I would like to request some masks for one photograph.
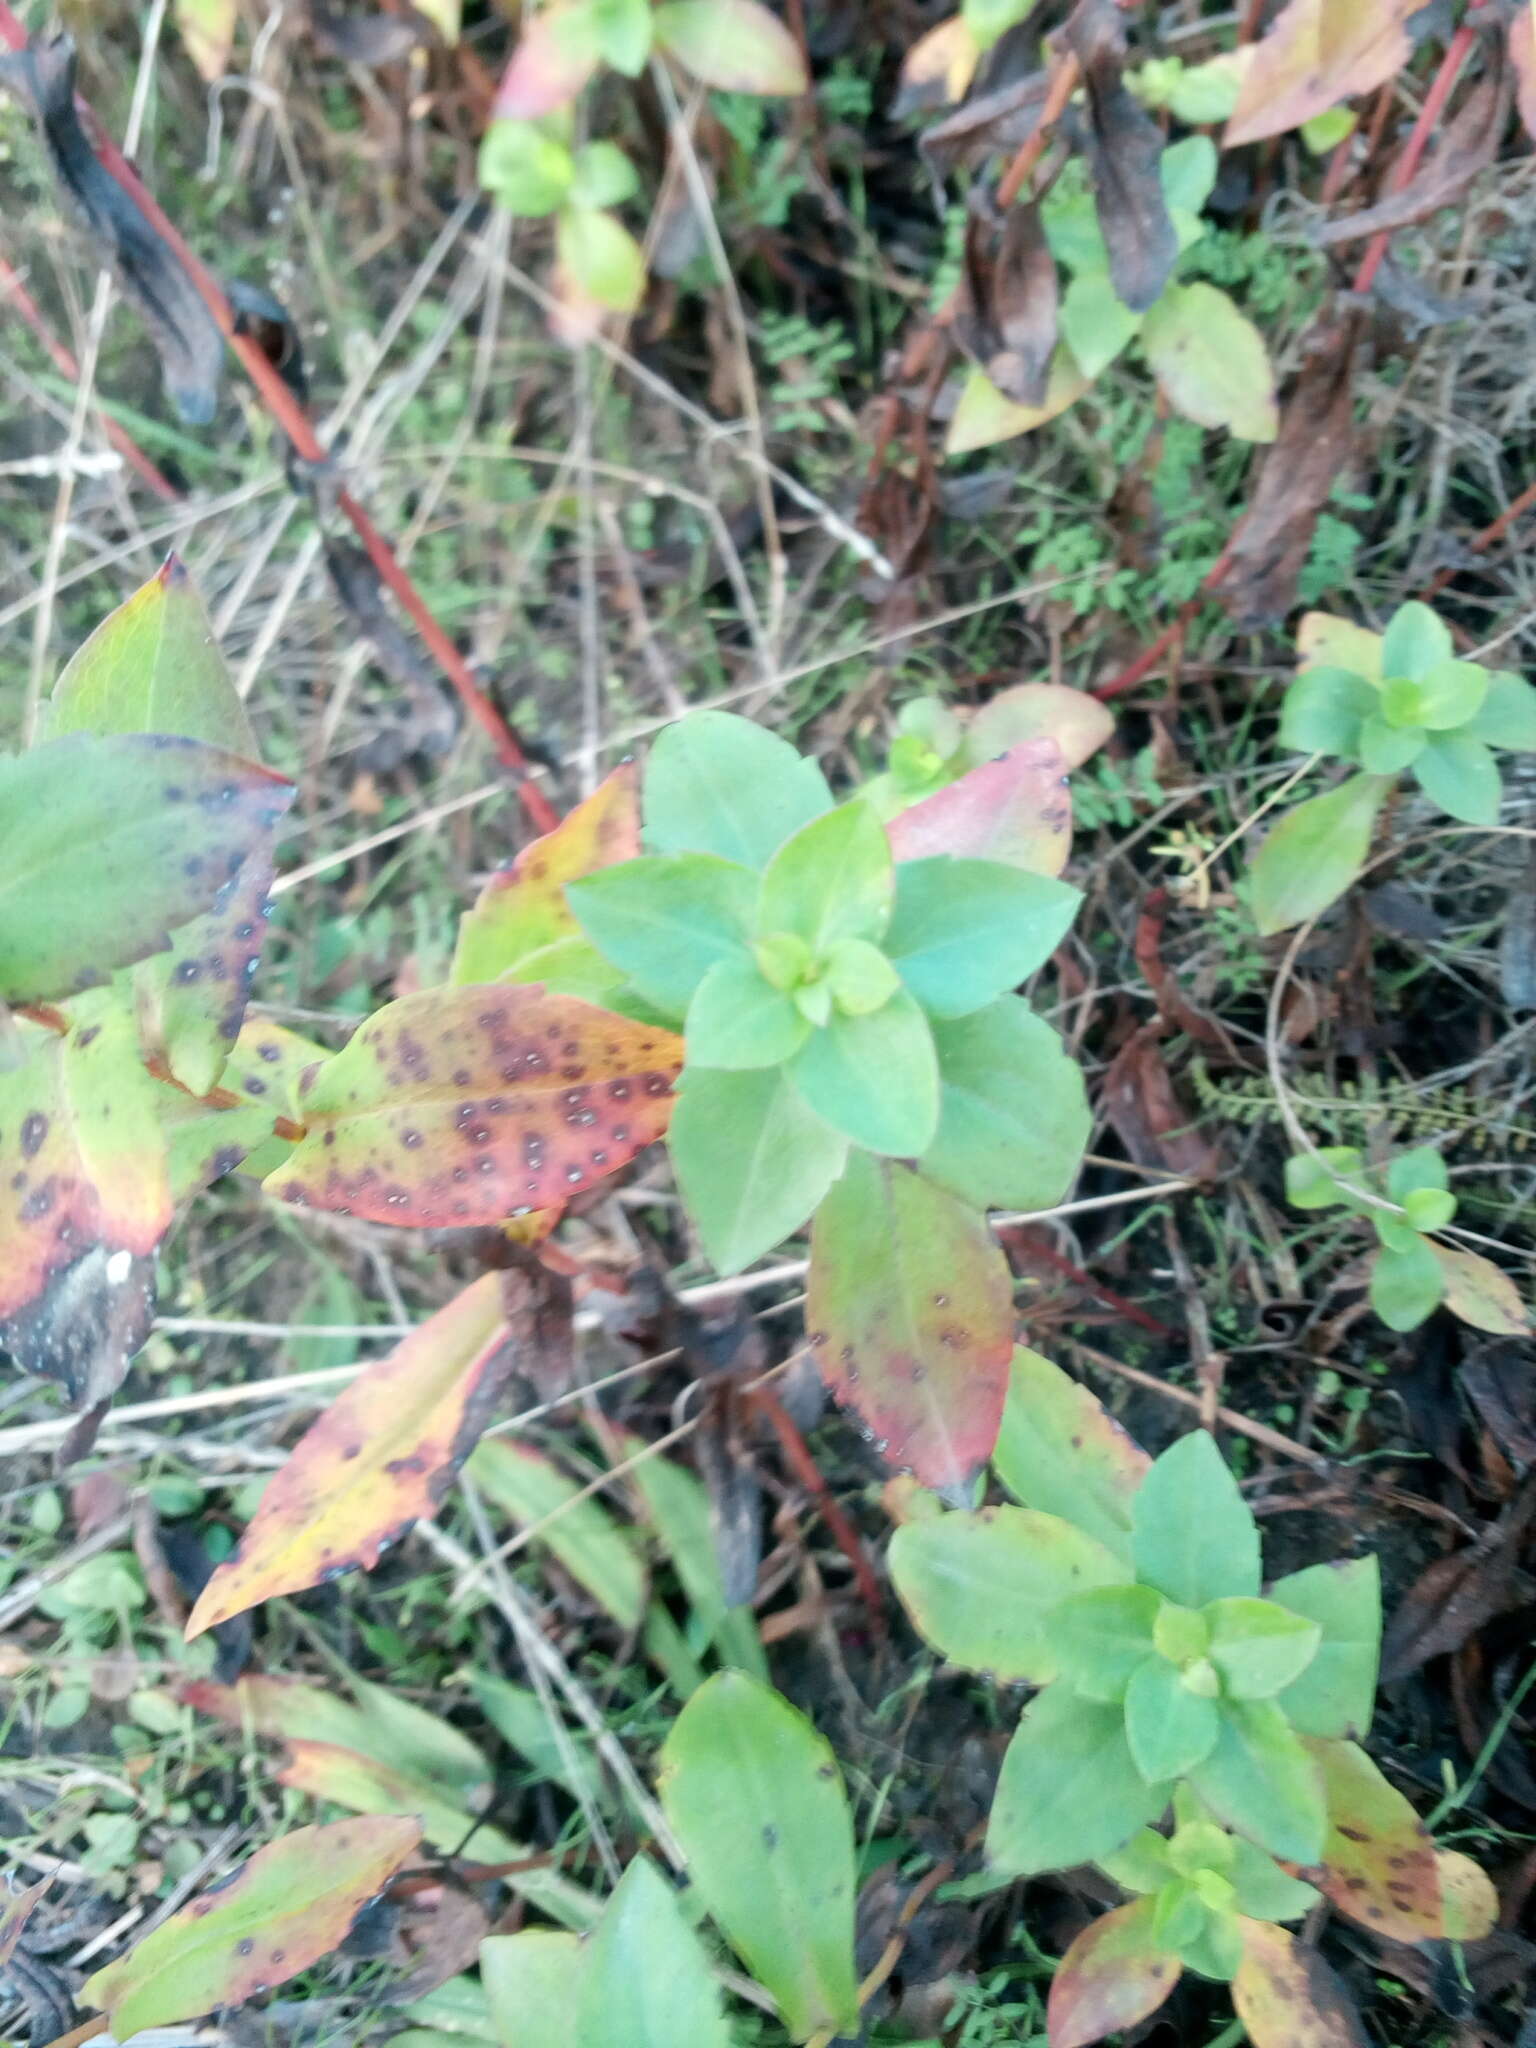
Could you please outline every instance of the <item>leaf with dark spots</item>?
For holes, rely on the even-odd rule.
[[[1041,737],[1022,742],[899,814],[886,828],[898,863],[943,854],[997,861],[1054,877],[1065,865],[1071,845],[1072,817],[1069,780],[1061,752],[1054,739]]]
[[[304,1590],[344,1568],[372,1568],[384,1549],[416,1520],[431,1517],[491,1415],[516,1357],[502,1307],[502,1275],[486,1274],[353,1381],[300,1440],[269,1485],[235,1553],[215,1570],[187,1622],[187,1639],[276,1595]]]
[[[1178,237],[1163,191],[1159,168],[1164,144],[1160,127],[1132,96],[1124,80],[1127,46],[1120,13],[1113,0],[1080,0],[1062,36],[1082,68],[1087,106],[1086,152],[1093,177],[1097,217],[1109,255],[1111,278],[1118,298],[1133,312],[1144,312],[1157,301],[1169,281],[1179,253]]]
[[[260,755],[243,705],[218,648],[202,601],[184,566],[173,553],[158,572],[107,615],[67,663],[54,686],[48,709],[48,735],[57,739],[68,733],[177,735],[254,760]]]
[[[557,1206],[622,1167],[666,1130],[683,1050],[681,1039],[662,1028],[636,1023],[539,987],[494,985],[424,992],[387,1005],[360,1028],[345,1049],[308,1077],[300,1101],[307,1132],[287,1163],[264,1182],[269,1193],[292,1202],[413,1228],[493,1223],[525,1209]]]
[[[902,1164],[857,1151],[817,1211],[812,1232],[807,1323],[814,1359],[833,1396],[855,1412],[881,1455],[957,1503],[968,1504],[973,1481],[996,1443],[1007,1387],[1014,1323],[1011,1283],[1005,1261],[981,1214]]]
[[[1017,403],[1036,406],[1043,401],[1057,335],[1058,290],[1055,261],[1047,245],[1037,205],[1020,203],[1008,209],[999,228],[975,210],[967,223],[962,274],[953,309],[953,333],[960,347],[1006,397]]]
[[[1402,69],[1413,49],[1404,21],[1420,9],[1421,0],[1290,0],[1249,54],[1235,107],[1222,140],[1226,149],[1293,130],[1345,99],[1372,91]]]
[[[170,950],[140,962],[132,972],[145,1049],[163,1058],[170,1075],[195,1096],[207,1095],[221,1079],[230,1052],[241,1031],[271,911],[272,864],[254,852],[243,865],[225,902],[172,933]]]
[[[74,93],[76,47],[70,35],[31,41],[23,51],[0,58],[0,80],[23,101],[37,126],[59,192],[90,233],[149,332],[160,358],[165,386],[183,421],[205,426],[215,415],[224,343],[217,323],[176,255],[121,184],[102,166],[78,116]]]
[[[1244,1953],[1231,1987],[1234,2007],[1254,2048],[1370,2048],[1356,2008],[1341,1982],[1316,1949],[1303,1944],[1279,1926],[1246,1918],[1239,1920]]]
[[[1163,2005],[1183,1971],[1180,1957],[1160,1944],[1156,1937],[1157,1901],[1151,1896],[1137,1899],[1097,1919],[1078,1935],[1061,1959],[1051,1983],[1047,2017],[1051,2048],[1085,2048],[1109,2034],[1133,2027]]]
[[[1440,130],[1429,159],[1405,185],[1374,205],[1325,224],[1314,235],[1318,246],[1334,247],[1419,222],[1455,201],[1467,185],[1495,159],[1507,120],[1510,101],[1509,77],[1494,46],[1493,69],[1480,79],[1454,117]]]
[[[0,999],[18,1002],[60,1000],[103,981],[111,971],[167,948],[171,931],[229,900],[241,868],[252,851],[267,844],[295,794],[293,784],[242,758],[178,737],[138,734],[99,736],[76,733],[0,762]]]
[[[624,976],[605,961],[586,937],[565,896],[565,885],[597,870],[636,858],[641,851],[637,768],[631,763],[623,763],[550,833],[524,848],[509,866],[493,873],[461,923],[450,976],[452,983],[537,982],[592,1000],[600,1000],[621,986]]]
[[[150,1260],[173,1215],[165,1149],[155,1118],[155,1084],[140,1063],[131,1017],[98,996],[80,1005],[80,1021],[64,1036],[25,1027],[26,1062],[0,1076],[0,1293],[0,1343],[23,1369],[58,1379],[79,1405],[95,1405],[113,1391],[148,1329]]]
[[[435,672],[418,653],[389,608],[378,570],[363,549],[333,539],[326,543],[324,555],[332,586],[383,674],[403,693],[406,703],[402,734],[392,735],[397,759],[414,752],[434,758],[446,752],[457,736],[459,721],[455,703],[444,691]],[[394,760],[377,765],[394,766]]]
[[[1262,464],[1234,538],[1219,587],[1240,625],[1266,625],[1291,609],[1321,511],[1354,448],[1354,355],[1361,331],[1357,316],[1324,312],[1300,345],[1300,368],[1280,411],[1280,429]]]
[[[89,1978],[80,1994],[85,2004],[106,2010],[117,2039],[245,2002],[273,1984],[283,1984],[337,1948],[360,1913],[417,1849],[422,1833],[419,1821],[393,1814],[300,1829],[259,1849],[235,1876],[183,1907],[119,1960]]]
[[[158,1121],[167,1141],[172,1194],[178,1201],[243,1166],[247,1172],[262,1176],[288,1157],[291,1145],[273,1134],[277,1119],[299,1123],[299,1085],[303,1074],[329,1057],[325,1048],[262,1017],[247,1018],[225,1064],[219,1093],[239,1098],[223,1108],[165,1084],[158,1085],[154,1100]]]
[[[1411,1943],[1439,1937],[1444,1931],[1440,1876],[1432,1840],[1407,1799],[1389,1783],[1364,1751],[1351,1742],[1313,1739],[1305,1744],[1322,1772],[1328,1812],[1328,1827],[1321,1867],[1305,1873],[1343,1913],[1387,1939]]]
[[[1498,1521],[1472,1544],[1432,1563],[1411,1587],[1386,1628],[1382,1645],[1381,1680],[1386,1684],[1407,1676],[1433,1657],[1460,1649],[1493,1617],[1523,1604],[1530,1597],[1530,1581],[1520,1568],[1520,1555],[1526,1532],[1536,1514],[1536,1475],[1529,1475]]]

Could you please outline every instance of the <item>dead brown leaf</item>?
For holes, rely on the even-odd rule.
[[[1161,296],[1179,254],[1177,234],[1164,196],[1159,169],[1164,142],[1161,129],[1130,93],[1124,79],[1127,45],[1120,12],[1112,0],[1082,0],[1063,30],[1063,41],[1081,65],[1087,105],[1086,151],[1093,178],[1097,216],[1109,254],[1111,278],[1118,298],[1133,311],[1144,312]]]
[[[1167,1025],[1158,1017],[1135,1031],[1114,1057],[1104,1079],[1100,1106],[1135,1163],[1199,1179],[1216,1178],[1224,1164],[1217,1149],[1193,1126],[1193,1118],[1179,1101],[1159,1042]]]
[[[1039,405],[1044,399],[1051,359],[1057,337],[1058,291],[1055,261],[1048,247],[1037,205],[1020,203],[1007,210],[1000,227],[975,210],[967,225],[961,283],[953,306],[952,329],[956,342],[1005,396],[1020,404]]]
[[[1319,246],[1332,247],[1416,223],[1452,202],[1472,179],[1493,161],[1506,123],[1511,98],[1509,73],[1498,56],[1441,134],[1431,156],[1402,189],[1373,206],[1323,226],[1315,236]]]
[[[1408,1591],[1384,1632],[1380,1674],[1384,1683],[1403,1678],[1434,1657],[1457,1650],[1495,1616],[1522,1604],[1532,1593],[1532,1583],[1519,1562],[1525,1536],[1536,1514],[1536,1477],[1532,1475],[1500,1517],[1476,1542],[1431,1564]]]

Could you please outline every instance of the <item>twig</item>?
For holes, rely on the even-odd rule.
[[[1200,1414],[1204,1404],[1202,1395],[1183,1389],[1138,1368],[1124,1363],[1070,1336],[1063,1336],[1061,1341],[1090,1364]],[[1320,1454],[1308,1450],[1280,1432],[1224,1406],[1215,1409],[1216,1418],[1224,1427],[1264,1445],[1278,1454],[1318,1469],[1330,1468],[1332,1461]]]
[[[997,202],[1000,209],[1006,210],[1014,203],[1044,149],[1052,131],[1081,79],[1081,65],[1075,54],[1066,51],[1059,61],[1053,73],[1036,127],[1019,149],[998,187]]]
[[[1478,29],[1469,17],[1480,10],[1483,0],[1475,0],[1466,19],[1456,29],[1445,50],[1439,68],[1428,89],[1408,141],[1386,180],[1384,197],[1399,193],[1411,180],[1463,66],[1477,40]],[[1352,290],[1357,296],[1368,292],[1387,253],[1392,231],[1384,228],[1371,238],[1354,278]]]

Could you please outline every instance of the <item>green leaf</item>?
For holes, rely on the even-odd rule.
[[[1395,776],[1417,759],[1427,742],[1427,733],[1419,725],[1395,726],[1382,716],[1372,715],[1363,721],[1359,729],[1357,753],[1361,764],[1370,774]]]
[[[1238,1911],[1250,1917],[1274,1922],[1300,1918],[1319,1902],[1321,1895],[1314,1886],[1284,1872],[1272,1857],[1252,1843],[1241,1839],[1233,1841],[1233,1858],[1227,1873],[1235,1889]]]
[[[1025,18],[1029,11],[1028,0],[962,0],[961,17],[977,49],[984,52],[993,46],[1007,30]]]
[[[742,950],[717,961],[706,973],[690,1001],[684,1029],[689,1065],[703,1068],[748,1070],[780,1065],[803,1045],[811,1029],[792,999],[764,979],[750,954]]]
[[[1008,996],[965,1018],[934,1021],[933,1032],[941,1084],[938,1132],[921,1161],[923,1173],[980,1206],[1041,1210],[1061,1200],[1073,1184],[1092,1125],[1081,1070],[1065,1051],[1057,1034],[1030,1011],[1023,999]]]
[[[792,97],[808,90],[810,82],[799,45],[784,24],[759,0],[665,0],[653,13],[657,43],[704,84],[724,91]]]
[[[942,856],[905,862],[896,869],[896,905],[884,949],[919,1002],[935,1017],[961,1017],[1011,989],[1049,958],[1071,925],[1081,901],[1081,893],[1056,879],[996,862]]]
[[[1220,1719],[1215,1702],[1186,1688],[1175,1666],[1156,1656],[1145,1660],[1130,1678],[1124,1698],[1126,1737],[1135,1766],[1149,1783],[1180,1778],[1207,1758],[1218,1737]]]
[[[1433,670],[1454,660],[1454,643],[1449,629],[1427,605],[1413,600],[1401,606],[1392,617],[1383,636],[1381,654],[1383,678],[1403,677],[1417,681],[1425,677]]]
[[[639,992],[670,1015],[682,1016],[705,974],[722,959],[745,954],[745,943],[756,900],[757,880],[750,870],[724,858],[696,852],[625,861],[568,883],[566,897],[583,929],[602,954],[627,974]]]
[[[818,1211],[813,1228],[806,1325],[821,1376],[839,1401],[853,1408],[890,1464],[910,1466],[921,1482],[963,1506],[970,1505],[974,1480],[996,1442],[1013,1340],[1012,1286],[1005,1261],[982,1216],[905,1166],[856,1150]]]
[[[788,932],[800,938],[817,961],[847,938],[880,941],[890,923],[895,890],[895,871],[886,831],[872,805],[856,799],[810,821],[778,849],[764,873],[757,913],[758,936]]]
[[[219,904],[253,850],[265,847],[296,793],[292,784],[252,763],[183,738],[136,734],[99,737],[78,732],[0,762],[0,1001],[29,1002],[66,998],[105,980],[109,972],[167,947],[172,930]]]
[[[854,1963],[855,1858],[852,1820],[833,1752],[806,1718],[775,1692],[744,1673],[729,1670],[710,1679],[685,1705],[662,1748],[659,1788],[662,1805],[684,1851],[697,1894],[750,1970],[775,1998],[792,2039],[801,2042],[819,2030],[856,2031],[858,1992]]]
[[[1091,1392],[1036,1352],[1021,1347],[1014,1351],[1006,1401],[992,1461],[1000,1480],[1023,1504],[1063,1517],[1128,1561],[1131,1553],[1132,1502],[1151,1462]]]
[[[1285,1184],[1287,1200],[1294,1206],[1303,1209],[1322,1209],[1350,1201],[1348,1194],[1339,1184],[1339,1177],[1358,1179],[1364,1172],[1363,1154],[1355,1147],[1335,1146],[1290,1156],[1285,1163]]]
[[[488,1499],[520,1529],[537,1529],[537,1542],[547,1547],[570,1574],[624,1630],[638,1631],[644,1617],[646,1596],[645,1573],[631,1533],[618,1525],[599,1500],[582,1496],[582,1488],[559,1469],[547,1455],[520,1440],[498,1437],[481,1440],[471,1456],[466,1470]]]
[[[688,1211],[717,1275],[738,1273],[803,1225],[844,1168],[848,1142],[810,1111],[784,1072],[763,1070],[735,1073],[686,1067],[668,1134],[669,1150]]]
[[[55,684],[49,709],[48,736],[55,739],[68,733],[176,735],[254,760],[260,756],[243,704],[233,686],[198,593],[180,560],[172,554],[157,574],[107,616],[71,658]]]
[[[517,217],[534,218],[552,214],[565,203],[575,176],[574,158],[565,143],[524,118],[494,118],[486,128],[478,158],[478,182],[495,202]]]
[[[593,209],[618,206],[634,196],[639,186],[639,179],[633,163],[617,145],[607,140],[597,140],[586,145],[576,153],[570,199],[576,208]]]
[[[1146,1783],[1131,1758],[1121,1708],[1085,1700],[1060,1681],[1041,1694],[1027,1710],[1005,1754],[990,1818],[987,1841],[989,1860],[1005,1875],[1026,1875],[1102,1859],[1122,1847],[1142,1827],[1157,1819],[1167,1805],[1171,1787]]]
[[[1321,1629],[1317,1624],[1270,1600],[1251,1598],[1224,1598],[1211,1603],[1204,1612],[1210,1628],[1209,1657],[1223,1680],[1226,1693],[1235,1698],[1269,1698],[1281,1692],[1307,1668],[1321,1643]]]
[[[1124,1578],[1125,1568],[1113,1553],[1058,1518],[1030,1510],[1001,1506],[906,1523],[895,1531],[889,1552],[895,1590],[924,1639],[950,1662],[1007,1683],[1021,1680],[1044,1685],[1057,1675],[1055,1610],[1088,1587],[1111,1587]]]
[[[124,1957],[89,1977],[79,1995],[86,2004],[106,2010],[116,2039],[246,2002],[265,1986],[284,1983],[341,1945],[360,1913],[415,1850],[422,1834],[419,1821],[398,1816],[379,1816],[299,1829],[260,1848],[232,1878],[174,1914]]]
[[[914,1158],[924,1153],[936,1134],[939,1108],[939,1074],[932,1030],[918,1003],[903,989],[879,1010],[859,1017],[833,1012],[825,1029],[815,1030],[786,1068],[808,1107],[853,1143],[877,1153]]]
[[[1314,1566],[1276,1581],[1269,1589],[1269,1598],[1319,1625],[1322,1640],[1309,1666],[1278,1695],[1278,1703],[1293,1726],[1302,1734],[1324,1737],[1364,1736],[1369,1730],[1373,1712],[1382,1625],[1379,1564],[1374,1556],[1342,1563]]]
[[[643,811],[646,844],[657,853],[701,852],[760,870],[792,833],[833,807],[823,773],[813,760],[802,758],[788,742],[747,719],[719,711],[696,711],[664,730],[653,747],[645,777]]]
[[[537,2042],[540,2048],[577,2048],[578,2003],[586,1970],[587,1951],[574,1933],[537,1928],[509,1936],[492,1936],[482,1941],[479,1950],[480,1973],[497,2039],[504,2048],[515,2048],[519,2042]]]
[[[1413,764],[1415,777],[1427,796],[1451,817],[1475,826],[1490,826],[1498,822],[1502,793],[1499,769],[1490,748],[1482,741],[1463,733],[1433,733]]]
[[[728,2048],[732,2037],[722,2015],[719,1989],[707,1956],[671,1888],[643,1854],[629,1864],[588,1942],[579,1987],[575,2048]],[[530,2028],[525,2015],[519,2021],[522,2038],[543,2048],[544,2037]]]
[[[560,209],[556,226],[556,252],[561,274],[584,296],[613,311],[632,312],[642,303],[646,284],[645,256],[639,244],[615,214],[606,210],[572,203]]]
[[[1458,1205],[1455,1197],[1445,1190],[1426,1188],[1411,1191],[1404,1199],[1404,1210],[1407,1221],[1415,1231],[1423,1233],[1440,1230],[1450,1223],[1456,1214]]]
[[[1357,750],[1362,722],[1378,710],[1378,692],[1362,676],[1341,667],[1318,665],[1303,670],[1288,687],[1283,703],[1279,732],[1280,744],[1304,753],[1321,753],[1351,759]]]
[[[826,979],[836,1008],[848,1015],[864,1015],[880,1008],[897,992],[901,980],[895,968],[879,948],[866,939],[853,938],[840,941],[827,958]]]
[[[1219,169],[1217,147],[1208,136],[1188,136],[1164,148],[1158,162],[1159,181],[1168,207],[1196,215],[1204,208],[1214,188]],[[1184,71],[1181,89],[1191,90],[1197,77],[1203,73],[1208,83],[1220,73],[1222,60],[1217,59]],[[1176,93],[1171,105],[1180,120],[1188,122],[1215,120],[1218,115],[1191,115],[1181,107]],[[1223,86],[1223,98],[1232,88]]]
[[[1150,1829],[1142,1829],[1122,1849],[1101,1859],[1098,1867],[1125,1891],[1142,1894],[1159,1891],[1175,1872],[1170,1857],[1170,1839]]]
[[[1258,442],[1273,442],[1279,427],[1274,374],[1261,335],[1225,292],[1206,282],[1170,286],[1144,316],[1139,343],[1169,401],[1177,411],[1205,426],[1224,427],[1238,438]]]
[[[1047,1634],[1048,1647],[1063,1676],[1086,1698],[1105,1703],[1121,1702],[1132,1677],[1155,1652],[1154,1626],[1162,1601],[1153,1588],[1136,1585],[1107,1585],[1069,1598],[1050,1616]]]
[[[1140,330],[1142,319],[1121,302],[1106,271],[1089,271],[1074,275],[1060,299],[1059,333],[1084,376],[1091,381],[1113,362]]]
[[[1267,937],[1315,918],[1345,892],[1358,875],[1368,853],[1376,816],[1391,784],[1389,778],[1362,774],[1293,808],[1268,835],[1249,869],[1252,907],[1260,934]]]
[[[1384,1245],[1376,1253],[1370,1273],[1369,1298],[1373,1310],[1390,1329],[1404,1331],[1416,1328],[1431,1315],[1446,1293],[1446,1276],[1431,1246],[1418,1237],[1407,1249],[1396,1250]]]
[[[1181,1975],[1181,1959],[1157,1942],[1155,1901],[1142,1898],[1093,1920],[1073,1941],[1061,1959],[1051,1982],[1047,2014],[1051,2048],[1084,2048],[1107,2035],[1129,2029],[1159,2009]]]
[[[1281,1860],[1311,1866],[1321,1859],[1326,1817],[1321,1773],[1273,1700],[1225,1701],[1219,1709],[1222,1726],[1214,1750],[1191,1775],[1195,1792],[1222,1822]]]
[[[1488,689],[1481,706],[1467,728],[1468,736],[1497,748],[1519,751],[1536,751],[1536,687],[1519,675],[1496,670],[1489,675]]]
[[[637,77],[645,66],[652,44],[652,17],[648,0],[594,0],[592,14],[602,61],[627,77]]]
[[[1199,1608],[1216,1599],[1257,1594],[1260,1583],[1260,1545],[1256,1523],[1211,1435],[1198,1429],[1178,1440],[1154,1462],[1132,1502],[1133,1546],[1137,1577],[1185,1607]]]
[[[1475,717],[1487,692],[1488,674],[1481,666],[1465,661],[1449,660],[1431,668],[1418,680],[1389,675],[1382,687],[1382,708],[1391,723],[1444,730],[1462,727]]]

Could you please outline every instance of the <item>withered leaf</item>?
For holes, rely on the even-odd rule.
[[[1479,1344],[1460,1367],[1461,1384],[1501,1452],[1524,1466],[1536,1465],[1536,1371],[1527,1346],[1515,1342],[1497,1341]]]
[[[217,323],[173,250],[149,222],[131,196],[103,166],[81,124],[74,99],[76,48],[72,36],[30,41],[24,50],[0,58],[0,81],[24,102],[37,125],[58,188],[113,268],[124,294],[139,312],[160,357],[165,388],[184,422],[206,426],[215,415],[224,343]]]
[[[1282,409],[1278,435],[1265,456],[1234,542],[1221,585],[1235,618],[1243,625],[1266,623],[1291,610],[1318,518],[1353,448],[1353,364],[1360,331],[1358,317],[1325,312],[1303,342],[1301,367]]]
[[[318,48],[345,61],[370,67],[402,62],[414,48],[433,40],[433,26],[425,16],[409,6],[394,14],[359,15],[343,13],[312,0],[309,9],[311,30]]]
[[[953,113],[924,131],[920,145],[923,155],[937,175],[946,175],[960,165],[976,163],[997,151],[1015,150],[1035,132],[1045,103],[1048,85],[1044,71],[975,95]]]
[[[1530,1595],[1530,1580],[1520,1567],[1520,1554],[1527,1529],[1536,1517],[1536,1475],[1531,1475],[1496,1522],[1476,1542],[1431,1564],[1407,1592],[1384,1633],[1380,1673],[1383,1684],[1405,1677],[1433,1657],[1460,1649],[1491,1618],[1523,1603]]]
[[[975,210],[967,225],[961,282],[954,305],[953,332],[957,343],[1005,396],[1019,404],[1038,405],[1044,400],[1051,358],[1057,337],[1058,289],[1055,262],[1046,241],[1037,205],[1019,203],[1009,209],[999,228]]]
[[[1314,237],[1319,246],[1332,247],[1419,222],[1454,201],[1467,184],[1494,160],[1509,111],[1510,97],[1508,69],[1496,55],[1488,73],[1479,81],[1453,119],[1446,125],[1430,158],[1402,189],[1374,205],[1323,226]]]
[[[1082,68],[1087,106],[1085,148],[1093,178],[1097,216],[1109,254],[1111,278],[1119,299],[1134,312],[1145,312],[1161,296],[1179,255],[1178,239],[1162,187],[1159,166],[1164,144],[1161,129],[1130,93],[1124,79],[1127,46],[1121,16],[1113,0],[1082,0],[1063,30],[1064,40]]]

